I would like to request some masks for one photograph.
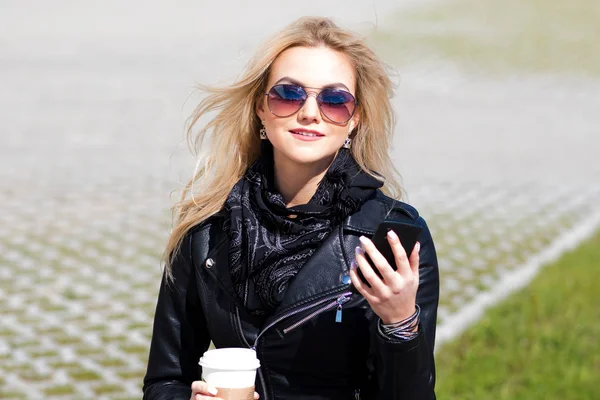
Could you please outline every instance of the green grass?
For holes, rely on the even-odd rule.
[[[59,386],[54,386],[44,389],[43,392],[48,396],[57,396],[73,394],[74,390],[72,386],[70,385],[57,385]]]
[[[117,385],[102,385],[93,389],[96,395],[101,395],[115,393],[121,392],[123,389],[121,386]]]
[[[101,376],[97,373],[93,371],[89,370],[79,370],[75,371],[71,371],[70,374],[73,379],[77,381],[90,381],[97,380],[101,379]]]
[[[104,367],[120,367],[126,365],[126,364],[123,360],[114,358],[104,358],[99,360],[98,359],[98,364]]]
[[[394,63],[401,64],[423,61],[435,57],[461,62],[463,68],[486,73],[501,74],[518,72],[569,73],[585,76],[600,77],[600,53],[597,49],[600,36],[600,2],[593,0],[455,0],[447,1],[394,15],[388,23],[392,28],[376,30],[371,39],[375,47]]]
[[[3,399],[22,399],[25,395],[25,394],[21,392],[11,391],[5,391],[4,389],[0,389],[0,398]]]
[[[140,381],[142,380],[144,376],[146,371],[144,370],[126,370],[117,372],[118,376],[124,379],[137,379]]]
[[[124,351],[125,353],[132,354],[141,354],[145,355],[148,351],[148,346],[142,345],[125,345],[120,347],[120,350]]]
[[[542,399],[546,400],[559,399],[600,399],[600,293],[598,289],[600,260],[600,232],[576,250],[565,255],[554,264],[544,268],[536,279],[525,289],[486,313],[485,317],[456,340],[443,346],[437,357],[438,377],[437,392],[440,399],[490,399],[499,400]]]
[[[55,361],[48,364],[54,369],[60,369],[58,368],[64,369],[71,369],[73,370],[81,368],[80,367],[79,363],[71,362],[59,361]]]

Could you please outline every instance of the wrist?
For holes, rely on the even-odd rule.
[[[392,337],[405,340],[410,340],[415,338],[418,334],[419,329],[418,328],[420,321],[420,309],[418,305],[415,305],[415,312],[407,318],[400,320],[399,322],[387,323],[382,319],[380,318],[378,325],[379,332],[386,337]]]
[[[412,317],[417,311],[416,305],[411,308],[408,309],[408,310],[398,314],[399,315],[380,317],[380,318],[383,324],[388,325],[397,324],[402,322]]]

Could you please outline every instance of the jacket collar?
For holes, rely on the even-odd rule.
[[[348,217],[341,226],[335,228],[323,243],[306,263],[290,283],[282,301],[274,314],[279,315],[300,304],[304,304],[336,293],[351,289],[351,285],[347,279],[350,264],[354,258],[354,249],[359,243],[358,236],[363,235],[372,236],[379,222],[387,217],[392,209],[386,201],[382,201],[382,194],[378,193],[378,197],[366,202],[359,211]],[[230,295],[238,305],[243,305],[234,289],[228,267],[229,263],[228,259],[229,239],[223,228],[220,217],[212,223],[208,233],[209,237],[199,240],[211,245],[205,260],[211,259],[213,264],[207,270],[217,281],[220,287]],[[409,211],[403,211],[412,218],[417,218]]]

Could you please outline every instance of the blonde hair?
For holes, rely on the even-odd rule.
[[[255,110],[265,93],[271,65],[281,52],[292,47],[326,47],[346,55],[355,69],[356,75],[356,94],[359,104],[360,120],[354,130],[351,151],[358,164],[367,172],[374,171],[386,178],[382,191],[393,198],[401,198],[402,190],[397,179],[398,174],[388,153],[393,134],[394,116],[390,100],[393,93],[393,85],[382,62],[357,34],[339,27],[331,19],[319,17],[303,17],[290,24],[263,45],[235,83],[224,87],[199,86],[207,95],[199,104],[189,119],[187,134],[188,142],[197,149],[203,148],[203,155],[199,156],[195,173],[183,189],[180,201],[171,209],[176,220],[164,254],[167,275],[172,278],[170,265],[179,248],[184,237],[191,229],[220,210],[233,186],[243,175],[249,166],[260,154],[260,141],[259,132],[261,124]],[[216,115],[193,136],[192,130],[201,118],[216,110]]]

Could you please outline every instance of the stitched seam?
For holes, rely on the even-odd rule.
[[[204,296],[200,293],[207,292],[207,294],[209,289],[205,282],[200,276],[196,275],[197,285],[196,291],[197,290],[202,289],[198,294],[200,301],[200,305],[204,313],[206,321],[210,321],[210,309],[208,306],[209,301],[206,301],[206,296]],[[202,287],[201,288],[197,286],[199,285]],[[207,325],[207,331],[208,329],[208,323]],[[196,274],[196,271],[193,272]]]
[[[269,397],[275,399],[275,395],[274,394],[271,380],[270,375],[266,366],[267,365],[261,365],[261,370],[262,368],[264,380],[267,387],[263,388],[269,395]],[[264,354],[264,352],[261,345],[260,347],[258,342],[257,344],[257,348],[260,355],[260,359],[264,360],[265,359]],[[260,337],[259,340],[260,342]]]
[[[354,232],[362,234],[371,235],[375,234],[374,233],[374,231],[372,230],[360,228],[352,225],[348,225],[344,227],[344,230],[348,232]]]
[[[241,320],[237,318],[237,313],[239,312],[234,304],[230,302],[230,308],[231,308],[233,312],[230,312],[230,321],[241,345],[242,347],[246,347],[245,341],[246,342],[247,342],[243,336],[243,329],[241,324]]]
[[[344,233],[343,235],[344,230],[342,226],[339,231],[339,235],[340,245],[342,251],[342,255],[345,263],[346,269],[347,271],[350,264],[349,257],[346,252],[344,244]]]

